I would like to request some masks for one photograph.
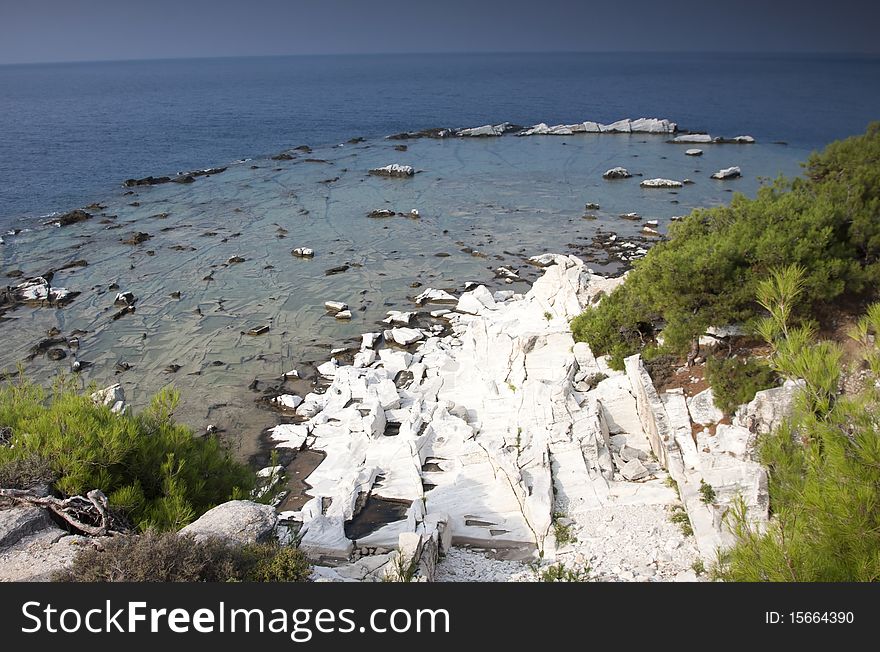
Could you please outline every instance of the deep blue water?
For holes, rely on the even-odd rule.
[[[831,140],[862,132],[869,121],[880,118],[880,57],[689,54],[612,54],[345,56],[259,58],[0,66],[0,224],[96,201],[126,178],[222,164],[243,157],[259,156],[303,143],[326,144],[356,136],[382,136],[399,131],[435,126],[472,126],[505,120],[524,124],[594,120],[608,122],[624,117],[664,116],[691,130],[705,129],[720,135],[750,134],[761,140],[783,140],[800,147],[819,148]]]

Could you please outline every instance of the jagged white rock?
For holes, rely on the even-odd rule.
[[[741,170],[739,166],[735,166],[723,169],[711,175],[711,178],[721,180],[735,178],[741,176]]]
[[[324,305],[325,309],[331,312],[339,312],[348,309],[348,304],[338,301],[325,301]]]
[[[457,302],[457,298],[445,291],[440,289],[427,288],[427,289],[415,298],[415,302],[420,305],[427,302],[434,303],[453,303]]]
[[[672,142],[675,143],[713,143],[713,137],[708,134],[683,134],[674,138]]]
[[[675,180],[660,178],[655,178],[642,181],[640,184],[641,187],[652,188],[675,188],[682,187],[682,182]]]
[[[302,397],[290,394],[283,394],[273,398],[273,402],[286,409],[295,410],[303,401]]]
[[[371,175],[394,177],[412,177],[415,172],[414,168],[408,165],[391,164],[383,167],[374,168],[369,171]]]
[[[724,416],[723,412],[715,406],[713,391],[711,387],[687,399],[687,404],[691,420],[697,424],[707,426],[717,423],[722,420]]]
[[[494,125],[486,125],[479,127],[461,129],[456,132],[456,135],[462,137],[495,137],[504,135],[511,127],[509,121]]]
[[[607,170],[603,174],[603,178],[608,179],[622,179],[629,178],[632,176],[627,169],[619,166]]]

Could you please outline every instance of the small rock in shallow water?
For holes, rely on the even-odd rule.
[[[341,273],[343,273],[349,269],[349,265],[343,265],[335,267],[325,270],[325,276],[335,275]]]
[[[122,240],[122,244],[136,245],[140,244],[152,238],[150,234],[143,232],[138,232],[131,235],[127,238]]]
[[[59,361],[63,359],[67,356],[66,352],[60,348],[54,348],[47,351],[47,355],[51,360],[55,361]]]
[[[620,167],[616,167],[608,170],[603,174],[603,178],[608,180],[619,179],[623,179],[628,178],[632,176],[626,168]]]

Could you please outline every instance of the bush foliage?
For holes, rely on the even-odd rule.
[[[778,382],[778,376],[768,365],[756,360],[736,357],[726,358],[717,358],[709,357],[706,366],[707,378],[711,386],[715,404],[717,408],[727,415],[732,415],[738,406],[752,400],[757,392],[766,389],[776,386]]]
[[[847,293],[859,293],[880,281],[880,123],[872,123],[864,135],[837,142],[809,158],[803,178],[780,178],[760,189],[754,200],[735,194],[729,206],[695,210],[686,219],[670,226],[669,239],[654,246],[642,260],[636,262],[626,281],[604,300],[571,322],[575,340],[588,342],[596,355],[611,354],[613,366],[621,369],[623,357],[637,352],[651,340],[653,325],[663,324],[664,348],[680,354],[709,327],[748,321],[759,309],[755,299],[758,280],[766,277],[771,270],[798,263],[804,269],[801,308],[804,312]]]
[[[191,430],[174,422],[172,416],[179,397],[173,390],[165,390],[155,397],[150,407],[139,415],[116,415],[108,407],[95,405],[88,395],[80,394],[62,380],[50,392],[24,379],[0,386],[0,426],[12,432],[8,444],[0,447],[0,480],[6,488],[27,488],[39,484],[50,484],[55,491],[66,496],[83,494],[93,489],[101,489],[108,497],[112,508],[121,512],[140,529],[177,530],[217,504],[242,495],[253,486],[253,474],[246,466],[235,461],[216,437],[195,437]]]
[[[55,577],[56,581],[97,582],[222,582],[232,581],[289,582],[307,581],[311,571],[307,558],[299,549],[273,544],[252,544],[244,546],[228,546],[217,540],[199,541],[172,533],[161,533],[150,530],[142,535],[113,537],[104,543],[101,549],[90,546],[84,547],[76,556],[70,569],[60,573]]]
[[[774,350],[771,362],[778,372],[790,378],[803,378],[805,385],[796,402],[794,416],[774,432],[759,439],[760,459],[769,469],[770,506],[773,516],[765,532],[754,528],[741,502],[729,515],[730,525],[738,543],[719,561],[715,575],[728,581],[880,581],[880,422],[880,344],[880,303],[871,306],[850,335],[862,346],[869,380],[858,394],[842,395],[838,389],[841,370],[841,346],[833,342],[816,342],[811,325],[790,327],[781,306],[797,298],[803,270],[792,266],[775,274],[762,286],[759,295],[771,316],[763,320],[761,330]]]

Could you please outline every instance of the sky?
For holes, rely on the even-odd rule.
[[[880,3],[876,0],[733,0],[431,0],[0,0],[0,64],[13,63],[300,54],[342,54],[447,52],[650,51],[835,52],[880,54],[880,40],[876,32],[880,19]]]

